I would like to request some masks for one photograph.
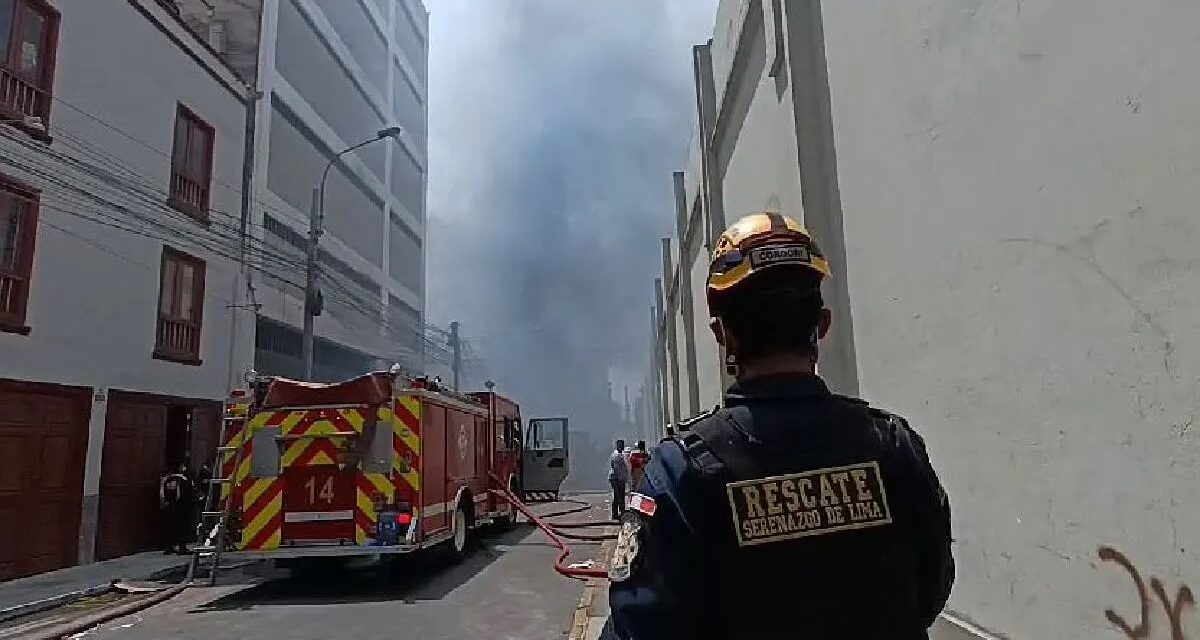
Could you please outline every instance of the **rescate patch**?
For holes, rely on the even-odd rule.
[[[654,499],[639,493],[634,492],[628,495],[626,502],[626,507],[639,512],[647,516],[653,516],[656,511],[657,507],[656,503]]]
[[[810,536],[831,534],[843,531],[890,525],[892,521],[883,481],[878,462],[870,462],[731,483],[726,485],[736,535],[740,546],[750,546]]]

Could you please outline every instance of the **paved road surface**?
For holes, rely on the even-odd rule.
[[[270,638],[365,640],[371,638],[438,640],[442,639],[557,640],[566,639],[584,584],[561,577],[551,569],[557,552],[536,529],[526,523],[508,532],[487,537],[469,558],[456,564],[443,554],[412,556],[400,574],[390,579],[380,572],[347,572],[320,580],[291,578],[287,572],[258,566],[241,574],[225,577],[217,587],[192,588],[164,604],[104,625],[85,634],[80,640],[157,640],[166,638],[252,640]],[[596,546],[580,542],[573,557],[587,558],[595,552]],[[585,515],[599,515],[599,508]],[[582,513],[567,519],[581,519]]]

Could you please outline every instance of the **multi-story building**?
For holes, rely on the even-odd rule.
[[[679,186],[678,229],[664,271],[665,318],[657,327],[669,356],[663,383],[669,416],[711,407],[721,388],[720,356],[701,315],[708,242],[726,223],[755,210],[782,211],[803,219],[827,253],[834,273],[824,293],[835,322],[817,367],[833,388],[906,415],[923,435],[951,502],[958,578],[948,609],[933,638],[1185,637],[1200,569],[1191,541],[1200,539],[1200,514],[1184,505],[1195,504],[1200,445],[1195,424],[1200,287],[1196,255],[1200,115],[1193,78],[1200,76],[1197,4],[1175,2],[1005,2],[929,0],[913,3],[721,0],[713,41],[695,49],[699,120],[690,162]]]
[[[257,270],[254,303],[260,304],[255,365],[260,373],[301,376],[301,327],[303,323],[304,255],[314,188],[334,155],[390,126],[402,126],[404,135],[365,146],[335,162],[328,179],[318,260],[324,311],[316,318],[315,379],[341,378],[399,361],[415,371],[422,368],[424,312],[424,260],[427,115],[426,98],[428,15],[419,0],[175,0],[185,20],[255,88],[259,99],[253,149],[255,180],[252,226],[255,248],[290,257]]]
[[[243,286],[239,268],[246,173],[244,158],[252,95],[235,73],[156,0],[0,0],[0,470],[0,580],[156,547],[158,480],[166,468],[204,463],[215,447],[221,397],[250,364],[253,336],[237,326],[252,326],[253,315],[235,303]]]

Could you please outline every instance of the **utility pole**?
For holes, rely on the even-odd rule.
[[[319,239],[322,233],[321,208],[322,187],[313,187],[310,211],[310,222],[306,252],[306,277],[302,353],[304,368],[303,374],[304,380],[313,381],[314,353],[314,318],[322,312],[322,300],[317,281],[317,250]]]
[[[461,361],[461,342],[459,332],[459,323],[455,321],[450,323],[450,344],[452,351],[452,380],[453,388],[456,392],[460,389]]]

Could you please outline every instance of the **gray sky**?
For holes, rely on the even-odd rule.
[[[429,235],[427,275],[429,320],[442,324],[458,319],[501,387],[535,411],[586,411],[584,396],[608,381],[641,381],[649,355],[649,310],[653,278],[662,266],[658,238],[671,233],[674,217],[670,172],[682,168],[694,117],[691,77],[691,46],[709,38],[717,0],[425,0],[431,12]]]

